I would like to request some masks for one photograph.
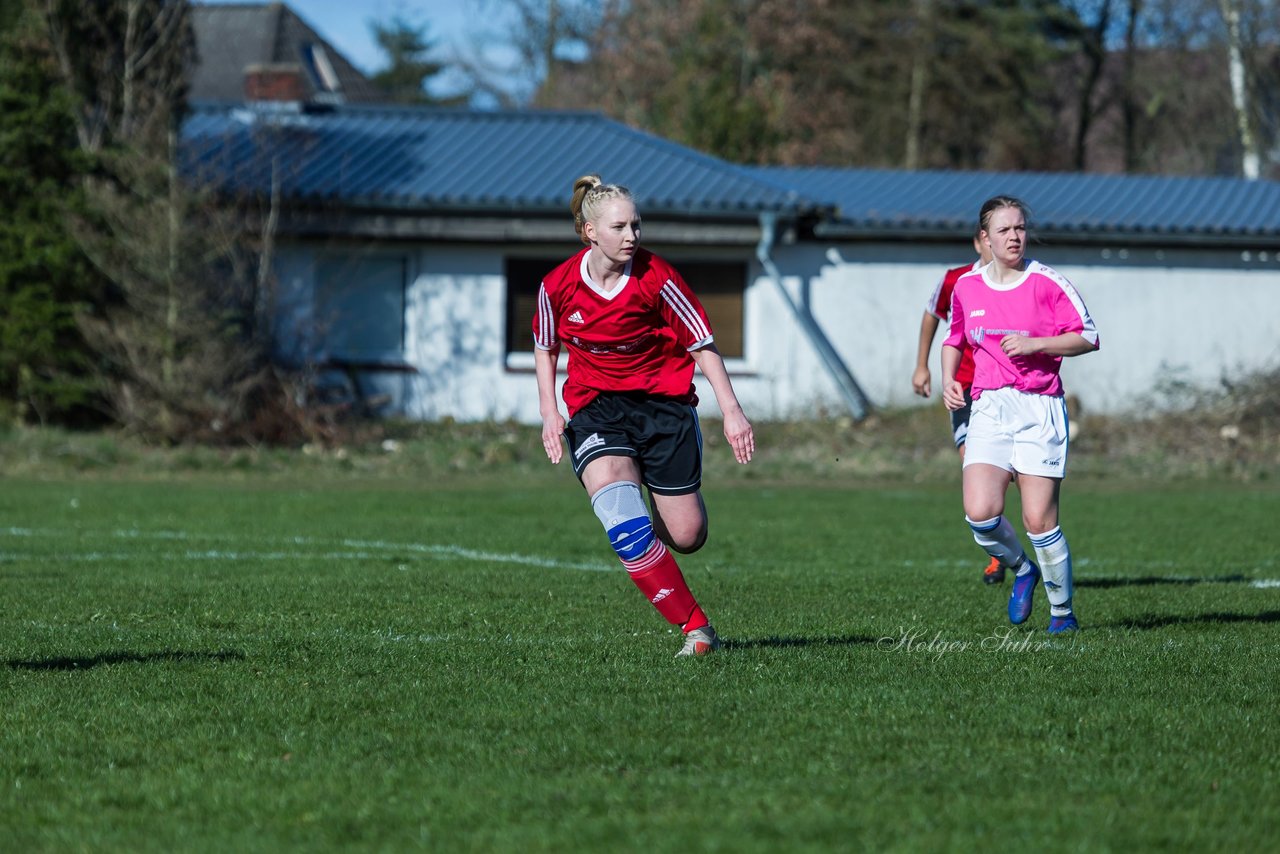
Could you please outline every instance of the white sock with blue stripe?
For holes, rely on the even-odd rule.
[[[1068,544],[1059,526],[1048,531],[1029,537],[1035,549],[1042,574],[1043,582],[1050,605],[1051,616],[1066,616],[1072,613],[1072,601],[1073,585],[1071,556]]]
[[[976,521],[966,515],[966,519],[973,532],[975,542],[1007,568],[1016,568],[1019,575],[1030,571],[1030,564],[1024,561],[1025,553],[1017,534],[1006,518],[1002,515],[983,521]]]

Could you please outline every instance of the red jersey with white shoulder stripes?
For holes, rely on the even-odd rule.
[[[694,363],[689,352],[711,344],[714,337],[703,306],[672,265],[645,249],[637,249],[616,285],[607,291],[591,279],[587,263],[591,248],[587,247],[549,273],[541,282],[533,324],[535,346],[550,351],[563,343],[568,353],[567,377],[561,392],[570,417],[602,392],[637,392],[697,404],[693,381]]]
[[[956,283],[962,276],[979,269],[983,266],[980,260],[967,265],[948,269],[934,289],[925,310],[943,322],[948,322],[951,306],[953,291]],[[961,359],[955,373],[954,379],[967,391],[972,384],[974,375],[974,358],[972,348],[966,345],[961,347]]]

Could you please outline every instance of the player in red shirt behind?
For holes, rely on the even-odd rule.
[[[940,321],[948,321],[954,287],[960,277],[991,262],[991,253],[976,233],[972,243],[980,259],[976,262],[947,270],[933,292],[921,321],[916,367],[913,374],[912,383],[915,393],[926,398],[931,395],[931,376],[928,364],[929,353]],[[972,350],[966,347],[962,351],[961,360],[955,378],[963,387],[967,403],[963,408],[950,413],[954,441],[963,463],[971,404],[969,393],[974,374],[974,361]],[[988,584],[1003,584],[1006,572],[997,558],[991,558],[983,573],[983,581]]]
[[[724,419],[724,433],[739,463],[748,463],[754,452],[753,430],[737,399],[702,305],[672,265],[640,246],[640,217],[630,191],[589,174],[575,181],[571,203],[576,230],[587,247],[549,273],[540,286],[533,324],[536,372],[544,449],[553,464],[560,463],[567,439],[571,463],[630,578],[663,617],[683,630],[685,641],[677,656],[704,655],[721,646],[715,630],[689,589],[671,550],[689,554],[705,544],[708,520],[700,490],[702,444],[692,378],[695,363],[711,386]],[[567,378],[561,391],[570,421],[561,415],[556,397],[557,361],[562,346],[568,349]],[[643,498],[642,484],[650,493],[652,516]]]

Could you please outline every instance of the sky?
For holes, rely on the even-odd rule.
[[[374,42],[369,25],[370,21],[388,22],[398,15],[414,26],[425,26],[427,38],[437,46],[431,58],[437,61],[445,60],[452,53],[468,53],[468,37],[477,33],[483,24],[492,24],[502,5],[495,0],[285,0],[287,5],[359,69],[367,74],[378,70],[385,62],[385,57]],[[442,95],[449,94],[450,83],[447,73],[432,83],[433,94]],[[195,0],[200,3],[221,4],[245,0]]]

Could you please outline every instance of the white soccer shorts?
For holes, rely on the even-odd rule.
[[[1068,452],[1068,418],[1064,398],[1021,392],[1011,387],[984,391],[972,405],[963,466],[983,463],[1024,474],[1055,478],[1065,477]]]

